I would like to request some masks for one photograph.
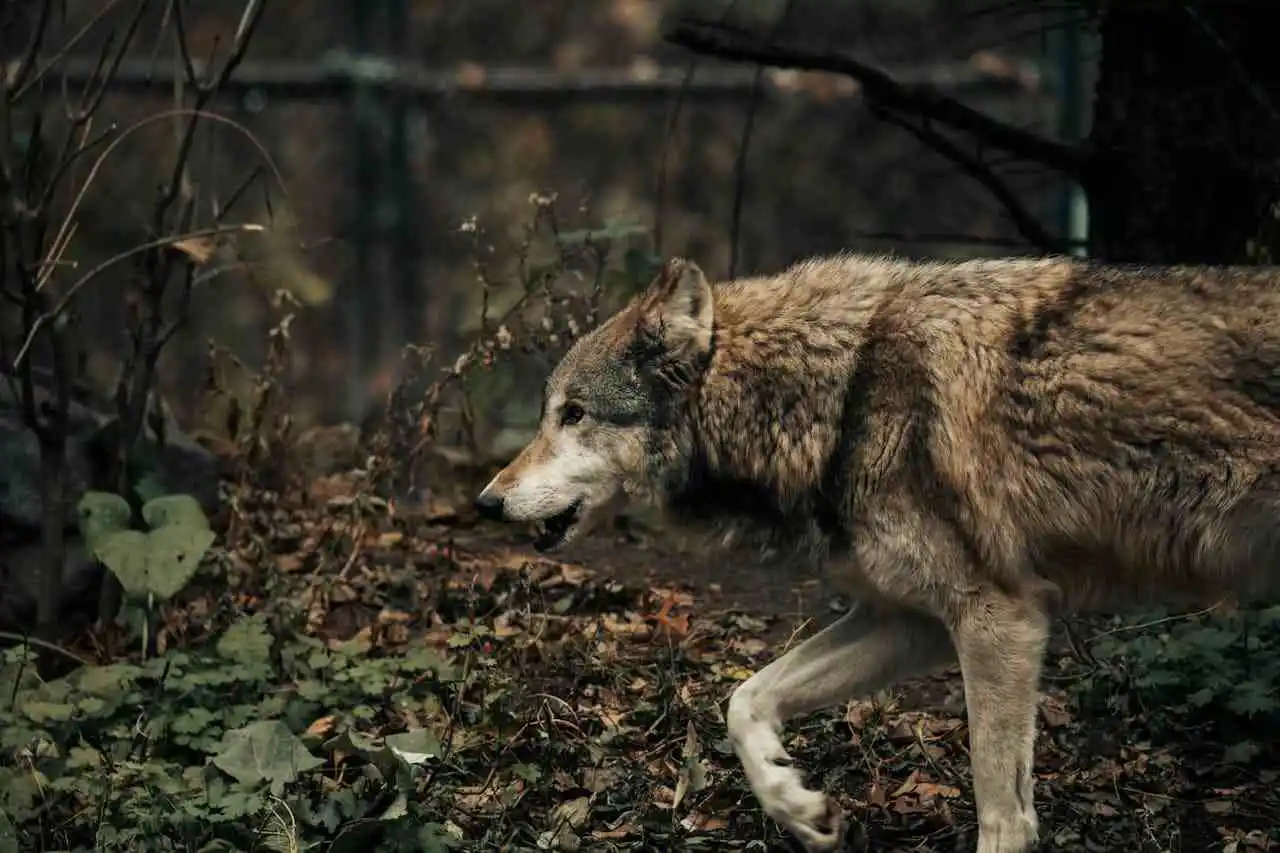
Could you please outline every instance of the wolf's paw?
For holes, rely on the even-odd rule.
[[[1006,814],[999,814],[986,816],[980,819],[978,853],[1027,853],[1037,847],[1038,837],[1038,822],[1034,810]]]
[[[831,853],[840,849],[843,844],[847,823],[844,813],[822,792],[799,788],[787,792],[787,798],[765,811],[799,840],[807,853]]]

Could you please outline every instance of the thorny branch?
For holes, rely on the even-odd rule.
[[[782,68],[834,73],[849,77],[860,83],[865,100],[887,113],[932,120],[969,135],[982,144],[1004,150],[1022,159],[1038,162],[1070,176],[1080,176],[1085,166],[1085,152],[1078,147],[1054,141],[991,117],[930,86],[903,84],[881,69],[843,54],[812,51],[797,47],[772,44],[768,39],[726,24],[684,20],[673,24],[665,34],[666,41],[709,56]]]

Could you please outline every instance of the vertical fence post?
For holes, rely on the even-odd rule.
[[[350,368],[344,378],[343,417],[356,420],[361,415],[365,397],[363,383],[368,373],[370,350],[369,332],[371,325],[369,311],[375,237],[373,215],[377,201],[377,165],[372,144],[378,134],[375,98],[367,76],[356,72],[352,77],[349,100],[353,202],[348,213],[354,265],[350,276],[342,282],[341,317],[343,335],[339,345],[346,349]],[[371,39],[371,2],[367,0],[350,0],[348,7],[351,15],[351,52],[356,62],[368,56]]]
[[[1053,39],[1057,62],[1057,104],[1059,137],[1066,143],[1075,144],[1083,138],[1091,106],[1084,88],[1084,57],[1083,44],[1085,23],[1070,18],[1079,14],[1073,9],[1063,13],[1069,19],[1052,24],[1049,38]],[[1088,236],[1088,203],[1082,187],[1073,177],[1063,175],[1058,203],[1058,218],[1063,237],[1069,241],[1084,241]],[[1068,248],[1068,253],[1082,256],[1088,253],[1084,246],[1073,245]]]
[[[398,91],[391,103],[391,123],[387,155],[387,172],[391,182],[391,200],[394,205],[391,260],[395,287],[388,289],[396,303],[392,314],[398,321],[394,329],[396,333],[383,357],[392,357],[406,343],[421,336],[423,332],[425,301],[424,284],[421,280],[421,219],[418,209],[419,197],[414,175],[412,153],[410,147],[410,127],[419,109],[403,91]],[[407,0],[387,0],[391,52],[397,61],[408,59],[409,5]]]

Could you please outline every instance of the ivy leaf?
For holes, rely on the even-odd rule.
[[[310,753],[302,742],[279,720],[259,721],[225,733],[221,751],[211,759],[215,766],[242,784],[253,786],[265,782],[270,782],[273,794],[279,795],[284,785],[295,781],[300,774],[321,766],[324,762]]]

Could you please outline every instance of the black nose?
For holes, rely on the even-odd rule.
[[[475,499],[473,503],[475,508],[481,517],[489,520],[498,521],[504,520],[504,502],[502,497],[481,492]]]

